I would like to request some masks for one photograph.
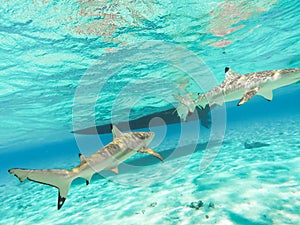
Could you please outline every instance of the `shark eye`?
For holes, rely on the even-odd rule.
[[[141,133],[137,134],[137,136],[138,138],[143,140],[147,138],[148,136],[148,134],[146,133]]]
[[[146,139],[146,135],[140,135],[140,137],[138,138],[142,139]]]

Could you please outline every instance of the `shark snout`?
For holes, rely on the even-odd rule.
[[[151,142],[155,136],[155,133],[153,132],[144,132],[144,143],[146,146],[150,144],[148,143],[152,143]]]
[[[153,138],[154,138],[155,134],[154,132],[149,132],[149,136]]]

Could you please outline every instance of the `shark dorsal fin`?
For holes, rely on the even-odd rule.
[[[112,133],[114,138],[118,138],[124,135],[123,134],[115,125],[112,125]]]
[[[86,158],[83,154],[79,153],[80,163],[81,166],[83,164],[86,163]]]
[[[240,75],[228,67],[226,67],[225,70],[225,78],[226,80],[230,79],[230,80],[235,78],[239,76]]]

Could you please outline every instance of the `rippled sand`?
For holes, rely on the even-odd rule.
[[[8,179],[6,183],[1,185],[1,224],[157,224],[300,224],[300,144],[299,140],[300,132],[300,116],[276,120],[249,121],[242,124],[232,124],[227,127],[227,131],[221,151],[213,162],[202,175],[199,170],[199,163],[203,154],[203,148],[191,155],[183,156],[161,163],[157,161],[145,167],[127,168],[121,166],[119,175],[114,175],[110,172],[104,173],[110,180],[95,176],[90,185],[86,186],[83,180],[78,180],[73,183],[65,204],[60,211],[56,211],[57,192],[54,188],[30,182],[21,183],[15,178]],[[245,148],[245,141],[249,144],[257,142],[269,145],[250,148]],[[192,208],[190,203],[201,201],[205,204],[198,209]]]

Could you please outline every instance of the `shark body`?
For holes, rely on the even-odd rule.
[[[178,114],[181,118],[185,118],[186,115],[193,112],[197,106],[201,108],[205,108],[207,104],[211,106],[216,105],[221,105],[225,102],[239,100],[237,105],[239,106],[245,103],[251,99],[254,95],[259,95],[270,101],[273,99],[273,90],[278,88],[292,84],[298,82],[300,79],[300,68],[296,68],[279,70],[270,70],[259,72],[255,72],[241,75],[226,67],[225,70],[225,80],[219,85],[215,87],[209,91],[203,94],[198,94],[198,98],[193,99],[194,94],[188,94],[184,96],[174,96],[179,102],[177,109]]]
[[[8,172],[16,176],[22,182],[26,179],[36,182],[52,186],[58,188],[58,210],[61,208],[65,201],[71,184],[73,180],[79,177],[86,179],[86,184],[88,185],[93,175],[97,172],[104,170],[111,170],[117,174],[118,172],[118,165],[138,152],[151,154],[162,160],[161,156],[153,150],[148,148],[147,146],[152,140],[154,136],[154,132],[135,132],[123,133],[114,125],[112,129],[114,140],[92,155],[87,157],[79,153],[80,163],[81,164],[71,170],[35,170],[15,168],[9,170]]]

